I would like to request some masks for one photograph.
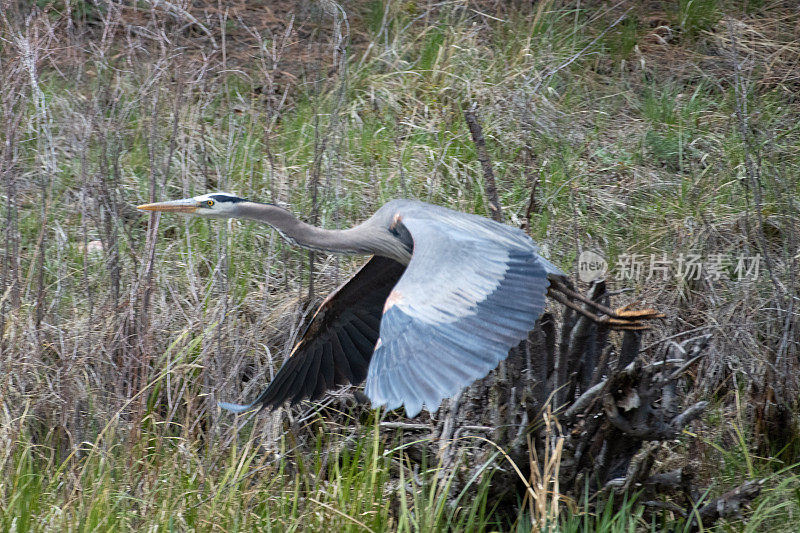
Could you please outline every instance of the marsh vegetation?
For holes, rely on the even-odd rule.
[[[708,487],[693,508],[753,479],[764,484],[748,509],[714,523],[718,529],[794,531],[800,518],[799,347],[800,177],[800,14],[793,2],[766,0],[461,2],[280,2],[0,0],[0,528],[11,531],[200,530],[463,531],[548,529],[566,531],[690,530],[702,525],[666,497],[649,506],[636,488],[600,501],[593,492],[558,493],[558,404],[530,423],[547,436],[525,450],[528,460],[511,465],[500,441],[465,481],[453,456],[417,454],[404,424],[432,422],[368,409],[349,388],[297,407],[239,417],[220,411],[216,401],[252,399],[272,377],[320,300],[357,268],[364,259],[306,253],[254,223],[143,216],[134,205],[224,189],[255,200],[285,204],[311,224],[341,229],[365,218],[388,199],[408,197],[489,216],[483,170],[463,112],[475,104],[506,223],[525,228],[563,270],[575,273],[580,252],[599,251],[613,268],[636,256],[648,267],[652,258],[720,258],[719,274],[619,276],[611,269],[607,286],[668,314],[642,341],[643,361],[657,360],[663,342],[710,334],[705,357],[683,378],[681,395],[709,403],[699,421],[650,450],[655,473],[691,466],[697,486]],[[740,257],[760,258],[758,272],[738,270]],[[495,499],[500,481],[517,496]],[[539,488],[533,499],[521,479]]]

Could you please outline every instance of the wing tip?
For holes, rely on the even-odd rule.
[[[237,414],[245,412],[256,408],[256,405],[254,403],[248,404],[238,404],[226,402],[217,402],[218,406],[223,409]]]
[[[441,405],[443,398],[441,398],[433,405],[431,398],[396,398],[392,399],[381,396],[374,396],[376,392],[372,391],[372,396],[369,392],[366,396],[370,399],[371,407],[375,409],[383,408],[387,411],[392,411],[397,409],[404,408],[406,418],[414,418],[424,410],[428,411],[431,415],[437,411]]]

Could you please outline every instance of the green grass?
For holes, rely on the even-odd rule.
[[[439,479],[437,469],[412,469],[404,455],[404,446],[388,446],[377,426],[366,424],[358,439],[344,439],[332,433],[320,433],[315,446],[317,454],[306,457],[289,449],[287,441],[281,441],[274,453],[264,453],[252,436],[223,451],[216,446],[205,448],[179,437],[170,437],[155,425],[142,430],[136,442],[109,444],[118,441],[112,432],[100,441],[82,446],[79,453],[59,461],[50,451],[27,441],[18,442],[1,487],[0,525],[4,531],[178,530],[209,531],[300,531],[332,529],[339,531],[384,531],[483,530],[494,525],[487,493],[489,474],[474,483],[475,496],[455,501],[449,506],[449,478]]]
[[[349,437],[336,431],[319,432],[311,455],[291,449],[289,437],[280,440],[273,452],[262,449],[256,436],[247,429],[226,450],[213,443],[206,446],[167,431],[148,417],[134,442],[123,440],[112,430],[67,457],[57,457],[52,450],[24,439],[16,443],[0,486],[0,527],[5,531],[177,530],[210,531],[319,531],[333,528],[338,531],[475,531],[498,530],[530,531],[530,517],[524,512],[517,517],[499,516],[489,496],[490,470],[467,486],[455,498],[449,492],[453,472],[441,472],[438,466],[412,463],[405,453],[406,445],[399,445],[377,427],[374,418]],[[764,493],[746,523],[734,521],[721,524],[717,531],[758,531],[765,526],[775,531],[792,531],[793,523],[788,514],[800,512],[800,480],[795,467],[774,469],[774,463],[750,456],[748,443],[738,431],[740,440],[729,450],[715,445],[724,464],[733,466],[732,479],[719,478],[720,485],[740,479],[744,467],[752,478],[767,477]],[[671,529],[682,532],[686,522],[666,512],[649,516],[635,494],[614,505],[613,497],[592,513],[590,501],[561,517],[549,530],[561,533],[598,531],[609,532]]]
[[[719,21],[722,15],[722,3],[718,0],[678,0],[677,21],[681,29],[689,38],[696,37],[700,32],[709,30]]]

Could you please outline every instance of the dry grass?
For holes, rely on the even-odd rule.
[[[543,458],[539,459],[535,444],[529,438],[531,485],[533,489],[528,502],[532,526],[535,531],[547,531],[553,529],[562,515],[561,508],[561,502],[564,498],[559,487],[559,474],[562,458],[564,440],[557,420],[549,410],[543,415],[544,427]]]

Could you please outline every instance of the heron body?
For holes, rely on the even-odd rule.
[[[236,412],[319,398],[327,390],[342,385],[366,382],[365,391],[373,405],[394,409],[403,406],[411,418],[424,409],[435,412],[443,399],[451,397],[477,379],[484,377],[528,334],[543,311],[550,278],[564,273],[540,255],[538,247],[523,231],[484,218],[413,200],[394,200],[385,204],[364,222],[347,230],[325,230],[306,224],[279,206],[248,201],[223,192],[181,200],[143,205],[139,209],[154,211],[172,211],[210,217],[250,219],[271,225],[290,243],[315,250],[373,256],[352,278],[325,299],[275,378],[251,404],[219,403],[221,407]]]

